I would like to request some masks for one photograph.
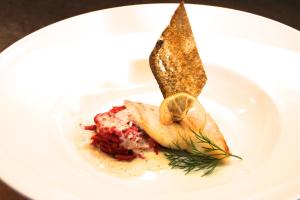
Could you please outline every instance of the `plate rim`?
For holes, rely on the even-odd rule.
[[[2,64],[3,59],[10,55],[10,54],[14,54],[14,50],[20,48],[37,35],[41,33],[41,31],[47,31],[56,27],[57,24],[68,23],[70,19],[71,20],[75,20],[81,17],[81,16],[92,15],[96,15],[100,12],[113,12],[117,10],[118,9],[128,8],[128,7],[136,9],[140,9],[140,7],[145,7],[153,5],[161,6],[164,5],[178,5],[174,3],[161,3],[157,4],[145,4],[133,5],[123,6],[105,9],[91,12],[85,13],[69,18],[56,22],[34,32],[28,35],[14,43],[5,49],[1,52],[0,53],[0,70],[5,68],[5,64]],[[300,35],[300,31],[297,30],[289,26],[271,19],[261,16],[247,12],[228,8],[213,6],[194,4],[188,4],[186,5],[192,6],[197,5],[195,6],[211,7],[224,10],[231,12],[238,12],[241,14],[245,14],[255,16],[265,20],[272,21],[276,23],[278,27],[280,27],[293,32],[296,34]],[[0,176],[0,180],[1,180],[15,191],[19,193],[25,197],[31,198],[24,193],[27,193],[23,191],[18,188],[15,188],[12,183],[4,179]]]

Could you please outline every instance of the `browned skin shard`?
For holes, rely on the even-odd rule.
[[[165,98],[179,92],[185,92],[190,94],[195,97],[199,95],[207,80],[203,66],[199,55],[185,8],[182,0],[180,4],[175,12],[168,27],[165,29],[152,52],[149,59],[151,69],[158,83],[162,93]]]

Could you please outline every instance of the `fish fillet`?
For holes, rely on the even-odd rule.
[[[191,139],[197,146],[199,150],[204,147],[203,144],[197,143],[197,139],[195,138],[195,134],[191,131],[191,127],[187,124],[183,122],[179,123],[175,123],[168,125],[164,125],[160,122],[159,113],[159,107],[151,105],[129,101],[127,99],[124,103],[126,108],[130,113],[129,118],[136,123],[153,139],[161,145],[165,147],[170,148],[176,149],[178,145],[182,149],[189,151],[191,151],[191,147],[186,143],[184,139]],[[204,123],[204,125],[199,124],[198,127],[203,127],[202,130],[193,130],[197,132],[200,131],[212,141],[220,147],[227,152],[230,152],[224,138],[218,127],[214,121],[209,114],[202,113],[206,115],[206,120],[198,123]]]

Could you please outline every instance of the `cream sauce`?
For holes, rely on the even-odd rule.
[[[100,151],[90,145],[90,138],[93,132],[82,130],[74,136],[76,147],[77,149],[84,160],[89,163],[99,171],[108,173],[114,176],[123,177],[134,177],[142,175],[147,171],[157,171],[155,172],[166,170],[164,169],[169,169],[168,162],[164,155],[160,152],[157,154],[151,151],[143,152],[144,159],[138,158],[131,161],[119,161]]]

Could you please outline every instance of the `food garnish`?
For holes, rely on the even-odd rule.
[[[165,98],[171,95],[181,92],[185,92],[195,97],[199,95],[206,82],[206,75],[196,45],[195,41],[183,1],[181,1],[179,6],[176,10],[169,24],[160,37],[155,46],[149,58],[150,67],[158,83],[162,93]]]
[[[202,106],[195,97],[183,92],[181,92],[170,96],[164,99],[160,106],[159,113],[161,123],[167,125],[178,122],[185,121],[187,122],[191,120],[184,120],[188,117],[192,115],[197,115],[192,117],[198,121],[194,124],[204,124],[205,118],[205,112],[203,107]],[[196,129],[201,129],[204,127],[196,127]]]
[[[229,157],[235,157],[239,159],[243,159],[241,157],[232,154],[224,150],[208,138],[201,133],[193,132],[197,138],[197,142],[209,145],[203,149],[205,150],[199,150],[193,141],[186,138],[184,140],[188,146],[191,146],[191,152],[188,152],[177,145],[177,149],[163,148],[162,150],[165,155],[170,162],[169,165],[172,168],[177,168],[183,170],[187,174],[193,172],[199,171],[203,171],[202,177],[211,174],[220,163],[224,160]]]

